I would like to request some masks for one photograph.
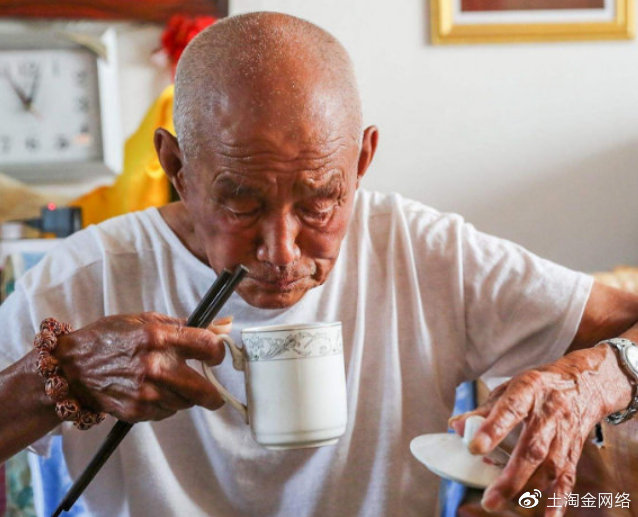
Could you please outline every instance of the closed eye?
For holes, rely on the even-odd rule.
[[[253,199],[229,199],[227,198],[222,200],[218,200],[218,202],[224,209],[228,213],[232,216],[238,218],[248,218],[256,216],[261,209],[261,203],[257,202]]]
[[[231,207],[225,207],[227,211],[231,213],[233,216],[241,218],[245,218],[252,217],[256,216],[260,209],[261,208],[255,208],[251,210],[240,210],[234,209]]]
[[[303,217],[314,223],[326,223],[332,216],[337,205],[337,202],[333,200],[324,200],[320,201],[316,201],[309,204],[302,205],[298,208]]]

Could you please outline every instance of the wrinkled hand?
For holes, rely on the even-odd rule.
[[[159,420],[170,416],[179,410],[198,405],[214,410],[223,404],[220,395],[210,382],[186,364],[186,359],[195,359],[218,365],[224,357],[224,345],[216,333],[228,332],[230,325],[230,319],[206,329],[185,327],[183,320],[155,313],[143,313],[136,315],[121,315],[105,317],[70,334],[60,337],[56,355],[69,382],[73,394],[84,404],[96,410],[104,411],[120,419],[131,423],[144,420]]]
[[[620,368],[616,354],[608,345],[600,345],[593,348],[574,352],[549,365],[522,373],[496,389],[485,404],[471,412],[452,418],[449,424],[462,436],[466,417],[477,414],[486,418],[468,446],[473,454],[486,454],[495,448],[519,423],[523,423],[522,430],[510,459],[503,472],[484,493],[482,504],[486,510],[500,510],[506,508],[507,502],[524,489],[532,490],[536,488],[563,498],[572,491],[576,478],[576,468],[585,441],[594,425],[608,414],[627,407],[631,398],[632,389],[629,380]],[[545,516],[560,516],[565,512],[564,508],[547,508]],[[551,506],[559,506],[560,502],[546,501]]]

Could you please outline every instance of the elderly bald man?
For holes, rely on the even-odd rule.
[[[523,488],[532,475],[537,487],[565,493],[571,489],[582,444],[595,421],[630,404],[635,382],[623,369],[613,347],[598,341],[619,336],[637,340],[638,299],[593,283],[591,278],[541,259],[513,244],[480,233],[456,215],[444,214],[398,196],[367,192],[358,187],[376,152],[378,133],[374,126],[363,128],[354,75],[346,52],[334,38],[306,21],[270,12],[229,18],[202,32],[186,50],[177,68],[175,116],[177,138],[160,128],[154,137],[159,159],[182,199],[170,206],[122,216],[73,235],[26,275],[0,310],[0,357],[7,365],[1,376],[0,450],[3,459],[30,444],[41,453],[54,429],[63,435],[65,457],[74,478],[85,465],[111,426],[102,425],[83,432],[59,421],[35,367],[36,353],[29,348],[42,319],[51,316],[71,323],[77,330],[61,337],[54,353],[74,395],[84,407],[138,423],[84,495],[91,515],[216,515],[433,515],[438,481],[409,455],[409,440],[420,433],[444,431],[457,384],[484,374],[512,374],[538,364],[556,362],[518,375],[478,412],[488,417],[471,445],[477,453],[491,449],[521,420],[527,423],[505,473],[485,494],[485,507],[497,508]],[[233,334],[245,326],[304,321],[343,321],[348,390],[349,428],[336,446],[273,452],[257,446],[238,415],[224,407],[215,387],[187,365],[188,358],[220,363],[225,353],[215,330],[183,328],[184,318],[195,306],[218,271],[243,262],[252,272],[226,307],[234,317]],[[220,381],[236,393],[243,391],[242,378],[225,365],[217,370]],[[464,416],[453,424],[462,433]]]

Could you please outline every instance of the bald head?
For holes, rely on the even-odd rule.
[[[242,125],[255,124],[274,126],[299,138],[332,138],[336,134],[360,140],[362,128],[361,106],[351,61],[342,45],[329,33],[302,19],[282,14],[265,12],[246,14],[221,20],[198,35],[185,50],[178,64],[175,87],[174,122],[184,160],[196,159],[204,149],[229,139],[227,132],[240,130]]]

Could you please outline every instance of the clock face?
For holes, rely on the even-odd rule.
[[[65,49],[49,50],[0,50],[0,166],[9,164],[24,165],[69,162],[79,162],[99,160],[102,155],[100,127],[100,113],[96,59],[94,54],[87,50]]]

